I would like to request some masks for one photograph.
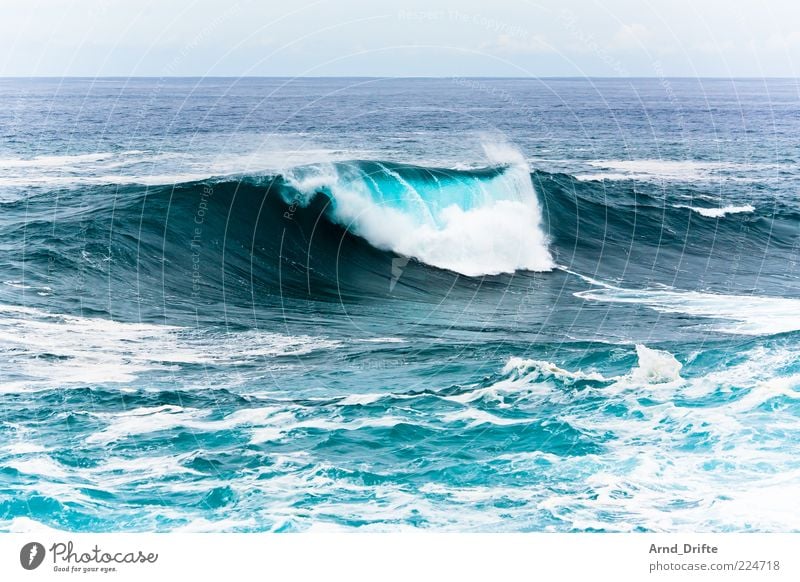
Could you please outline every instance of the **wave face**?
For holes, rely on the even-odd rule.
[[[669,96],[659,80],[346,79],[12,80],[1,83],[0,201],[0,530],[165,531],[453,530],[458,531],[795,531],[800,473],[800,294],[799,105],[794,81],[671,79]]]

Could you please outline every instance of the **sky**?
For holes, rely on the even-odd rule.
[[[800,3],[795,0],[538,0],[407,0],[391,2],[371,0],[2,0],[0,27],[0,76],[536,76],[586,76],[631,77],[708,76],[725,77],[800,76]]]

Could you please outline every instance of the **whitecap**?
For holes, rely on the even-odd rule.
[[[729,214],[746,213],[751,213],[755,211],[755,208],[749,204],[738,206],[731,205],[718,208],[711,208],[697,207],[686,205],[675,205],[674,208],[685,208],[693,211],[705,217],[712,218],[722,218]]]
[[[637,344],[636,349],[638,360],[638,366],[631,373],[631,379],[635,381],[654,384],[679,381],[682,364],[676,359],[674,355],[666,351],[651,349],[641,344]]]

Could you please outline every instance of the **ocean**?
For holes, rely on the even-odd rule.
[[[589,532],[798,531],[800,461],[800,84],[794,79],[639,79],[333,78],[1,79],[0,89],[0,531],[49,528],[76,532],[409,530]]]

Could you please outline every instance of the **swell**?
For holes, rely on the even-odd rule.
[[[555,263],[605,280],[640,280],[644,286],[654,281],[689,289],[723,284],[732,272],[741,288],[770,291],[769,284],[780,287],[781,266],[791,257],[798,214],[788,206],[756,204],[753,211],[718,217],[705,216],[680,203],[691,191],[670,199],[657,190],[642,190],[626,183],[592,183],[563,174],[529,173],[507,166],[468,171],[427,168],[379,162],[353,162],[297,168],[282,175],[230,177],[160,186],[110,185],[54,193],[5,204],[0,226],[0,241],[8,251],[2,268],[9,280],[24,280],[28,295],[57,295],[67,308],[110,313],[115,303],[182,306],[201,312],[204,306],[239,305],[307,299],[342,301],[397,297],[433,301],[456,297],[473,298],[479,290],[505,291],[529,271],[548,270]],[[731,271],[731,252],[740,258]]]
[[[800,213],[792,201],[782,201],[771,197],[768,191],[754,191],[754,200],[719,201],[719,197],[699,188],[672,185],[666,190],[656,185],[627,182],[602,182],[584,181],[565,174],[553,174],[537,171],[531,176],[537,191],[541,195],[545,227],[556,262],[572,270],[608,281],[634,280],[642,285],[659,284],[689,289],[720,289],[786,295],[786,266],[796,262],[793,258],[797,243],[797,229]]]
[[[429,301],[456,293],[473,294],[478,287],[493,285],[497,277],[477,278],[429,265],[420,259],[375,246],[359,234],[360,223],[337,214],[341,206],[328,185],[322,183],[312,190],[300,190],[291,177],[276,175],[216,179],[153,187],[126,185],[95,186],[89,191],[60,191],[56,197],[40,196],[4,205],[6,211],[0,231],[3,245],[10,250],[2,272],[9,282],[24,281],[26,304],[35,304],[38,294],[45,290],[42,300],[66,310],[126,317],[140,306],[184,307],[201,315],[206,311],[219,313],[219,306],[247,306],[304,299],[327,301],[355,301],[366,298],[399,297]],[[19,288],[1,287],[9,302],[19,302]],[[483,172],[463,173],[476,183],[484,177]]]

